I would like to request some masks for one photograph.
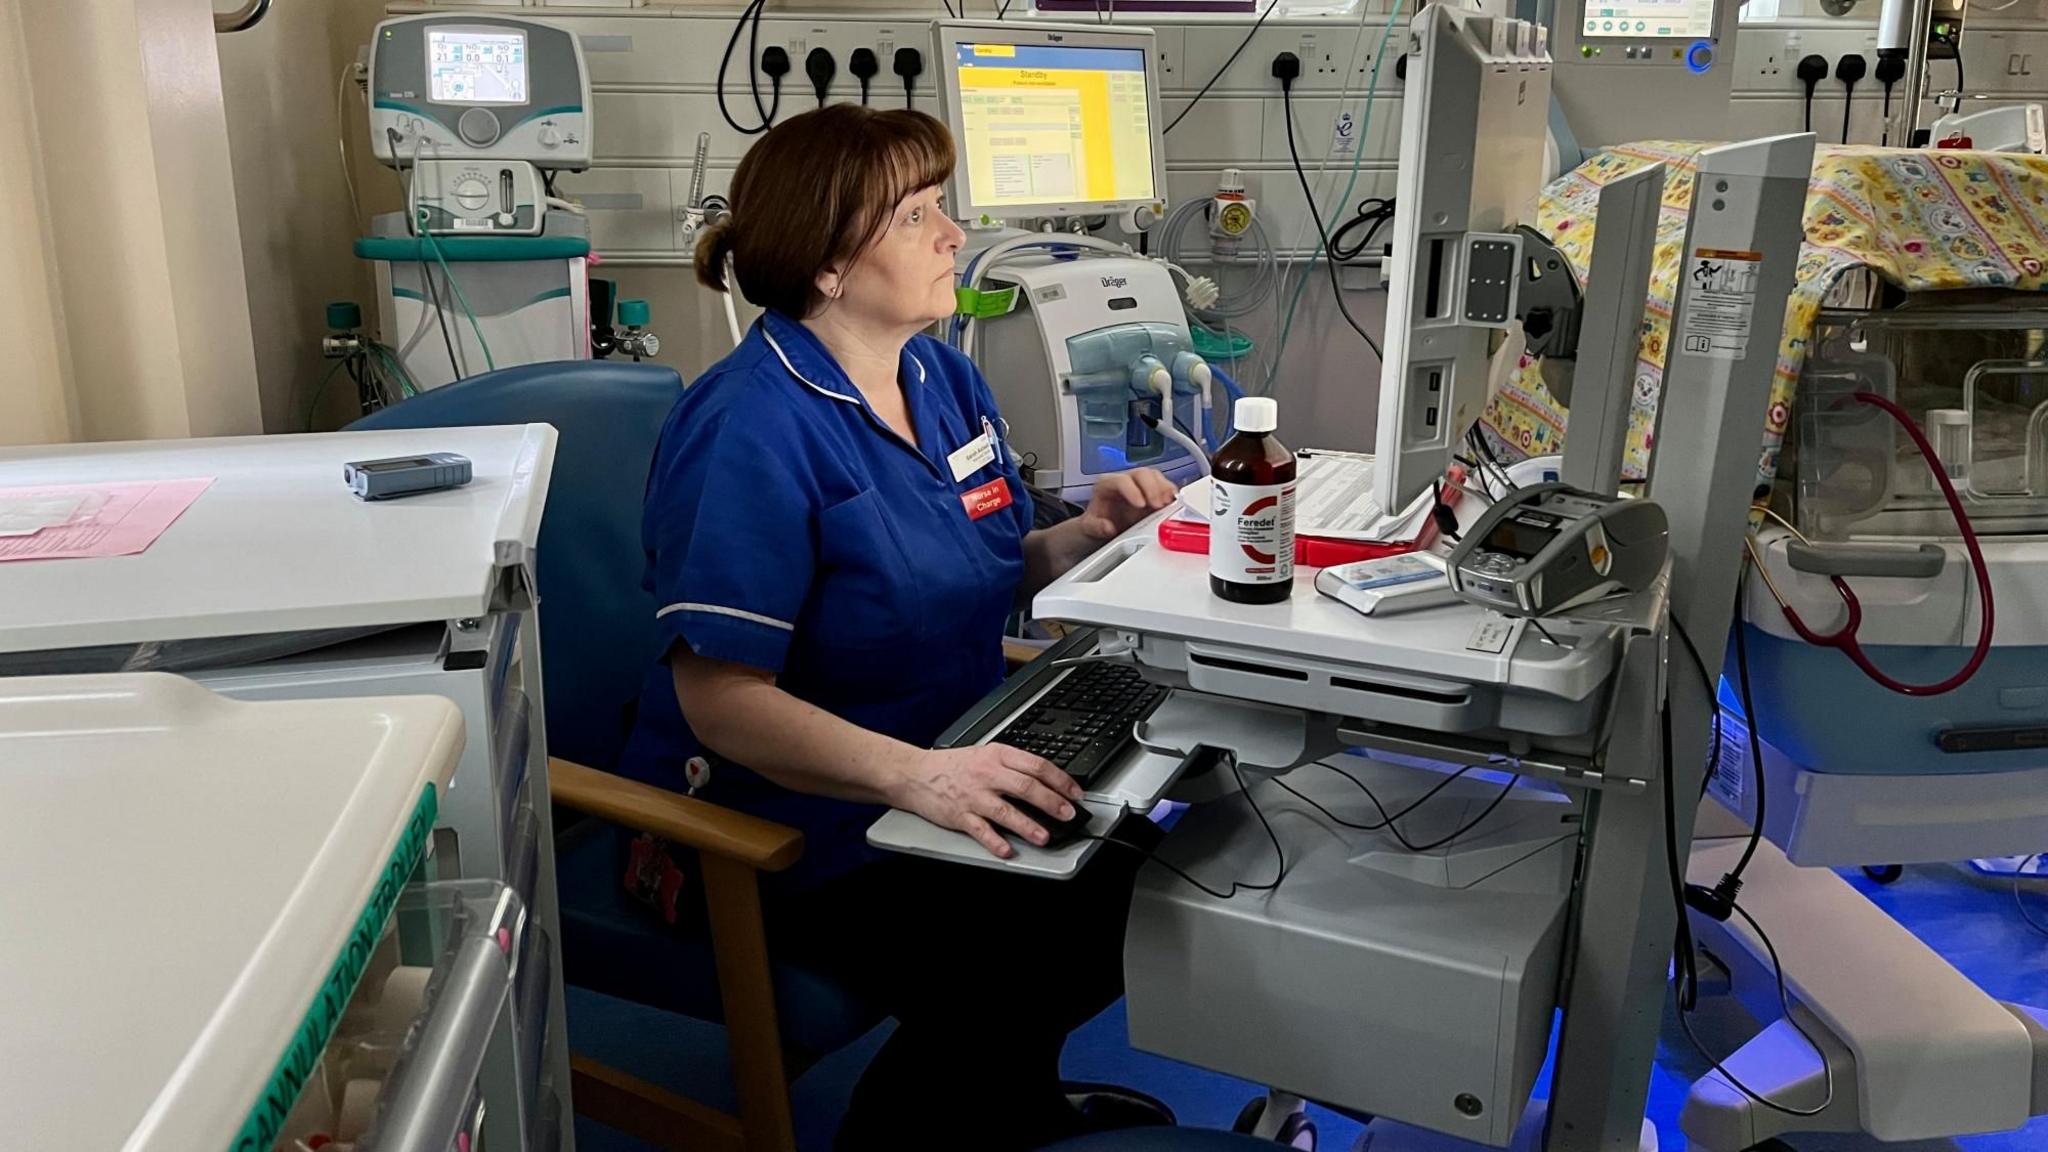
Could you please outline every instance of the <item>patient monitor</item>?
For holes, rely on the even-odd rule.
[[[1165,170],[1154,33],[1142,28],[941,21],[934,29],[944,111],[958,151],[949,210],[975,228],[961,257],[963,277],[986,291],[969,343],[1009,424],[1008,441],[1036,485],[1084,503],[1097,477],[1139,466],[1157,467],[1181,483],[1194,478],[1199,464],[1173,430],[1190,442],[1212,438],[1211,369],[1197,354],[1172,276],[1160,263],[1061,235],[994,230],[994,225],[1164,209]]]
[[[1442,476],[1490,397],[1526,354],[1543,362],[1546,385],[1571,407],[1574,434],[1563,480],[1584,492],[1610,496],[1615,492],[1626,444],[1638,332],[1642,322],[1664,176],[1661,166],[1650,165],[1602,185],[1595,204],[1596,236],[1583,283],[1565,255],[1531,225],[1543,181],[1547,112],[1554,67],[1543,31],[1535,24],[1432,4],[1416,17],[1404,102],[1394,246],[1377,431],[1375,499],[1382,508],[1404,508]]]
[[[377,25],[369,50],[370,129],[374,155],[387,166],[410,166],[416,158],[475,161],[525,161],[543,169],[581,171],[591,162],[590,86],[581,43],[570,32],[534,21],[466,14],[395,17]]]
[[[1645,110],[1651,110],[1656,134],[1667,139],[1725,139],[1727,134],[1739,0],[1557,0],[1552,35],[1558,102],[1581,146],[1611,145],[1644,136]]]

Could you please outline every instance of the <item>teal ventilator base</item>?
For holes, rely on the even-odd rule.
[[[357,256],[372,263],[376,276],[378,329],[382,341],[394,349],[417,387],[427,390],[491,370],[527,364],[590,359],[589,245],[587,220],[571,213],[551,209],[543,236],[442,236],[427,242],[411,235],[401,213],[386,214],[373,220],[373,235],[357,243]]]

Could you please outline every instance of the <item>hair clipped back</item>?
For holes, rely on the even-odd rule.
[[[725,262],[733,247],[732,217],[728,215],[718,222],[706,228],[700,235],[694,256],[694,262],[698,281],[706,287],[719,291],[727,291]]]
[[[954,170],[954,144],[943,123],[919,111],[836,104],[790,117],[767,131],[741,159],[730,189],[731,214],[701,236],[694,259],[699,282],[718,291],[736,289],[751,303],[798,319],[808,315],[817,303],[816,277],[828,267],[857,259],[884,231],[897,204],[911,193],[945,182]],[[725,260],[731,256],[737,285],[726,284]]]

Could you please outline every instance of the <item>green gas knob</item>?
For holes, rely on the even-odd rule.
[[[331,329],[338,331],[349,331],[362,327],[362,315],[360,307],[356,303],[349,301],[327,303],[325,310],[326,325]]]
[[[620,324],[627,327],[641,327],[649,323],[651,314],[648,301],[639,299],[620,300],[617,307]]]

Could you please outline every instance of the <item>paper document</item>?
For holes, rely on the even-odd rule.
[[[82,493],[47,495],[25,495],[0,492],[0,537],[27,535],[72,523],[86,507],[88,497]]]
[[[1397,514],[1389,516],[1373,498],[1374,459],[1366,454],[1323,450],[1308,450],[1297,453],[1296,535],[1307,537],[1375,543],[1416,539],[1428,517],[1432,496],[1426,492]],[[1210,481],[1205,477],[1188,484],[1180,493],[1185,518],[1207,521],[1211,500]]]
[[[212,484],[212,478],[0,489],[0,561],[124,556],[144,552]]]

